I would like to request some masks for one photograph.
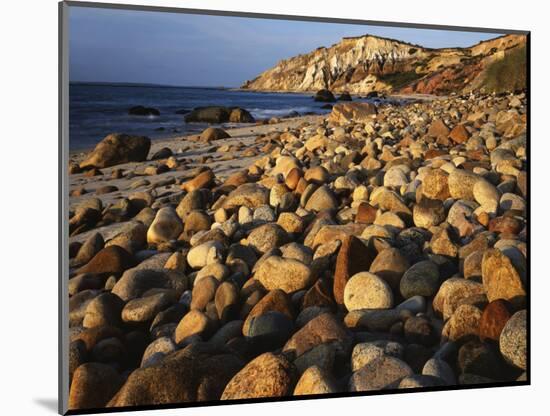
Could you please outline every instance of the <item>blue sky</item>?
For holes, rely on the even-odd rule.
[[[70,81],[133,82],[195,86],[217,86],[236,87],[274,65],[281,59],[308,52],[320,46],[329,46],[337,42],[343,37],[370,34],[393,38],[429,47],[469,46],[483,40],[494,38],[499,34],[385,27],[377,26],[276,20],[236,17],[193,15],[170,13],[71,7],[69,24],[70,60]]]

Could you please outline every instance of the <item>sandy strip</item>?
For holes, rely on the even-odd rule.
[[[101,199],[104,207],[135,192],[150,191],[164,195],[182,193],[178,183],[183,179],[191,179],[195,174],[195,168],[204,165],[198,160],[206,154],[216,160],[208,165],[222,181],[233,173],[249,166],[256,160],[266,156],[262,154],[246,157],[241,154],[252,146],[258,136],[276,131],[283,131],[288,128],[294,128],[306,122],[314,124],[323,120],[327,115],[311,115],[285,119],[278,123],[265,125],[251,125],[226,129],[232,138],[204,144],[190,140],[194,135],[182,136],[173,138],[153,140],[150,155],[165,147],[170,148],[173,152],[176,159],[188,161],[183,169],[172,170],[164,173],[152,176],[144,175],[131,178],[111,179],[111,172],[115,169],[121,169],[125,171],[140,171],[150,165],[158,166],[158,161],[148,161],[136,163],[127,163],[108,168],[102,169],[104,175],[88,178],[81,174],[70,175],[69,191],[83,186],[88,192],[80,197],[70,197],[69,201],[71,210],[82,201],[94,197]],[[70,241],[83,241],[92,233],[99,232],[107,239],[115,235],[126,223],[116,223],[71,237]],[[235,145],[242,142],[242,149],[229,157],[225,154],[214,150],[223,145]],[[101,195],[95,195],[95,191],[99,188],[108,185],[115,185],[119,191]],[[86,152],[78,151],[69,156],[72,161],[79,162],[86,156]],[[136,187],[130,187],[134,183],[145,178],[150,184]]]

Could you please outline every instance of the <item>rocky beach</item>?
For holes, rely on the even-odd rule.
[[[82,409],[389,390],[525,382],[528,368],[528,189],[527,96],[522,91],[493,93],[460,91],[402,104],[334,101],[331,113],[257,122],[247,118],[246,111],[215,112],[243,122],[238,128],[209,127],[200,134],[152,141],[148,137],[112,133],[90,151],[71,152],[69,164],[69,270],[70,409]],[[414,87],[397,93],[428,92],[414,81]]]

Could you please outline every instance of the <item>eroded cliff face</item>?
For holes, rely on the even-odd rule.
[[[444,94],[451,92],[461,92],[473,86],[481,88],[484,84],[478,77],[486,75],[484,70],[491,62],[504,58],[507,52],[515,48],[525,47],[526,36],[516,35],[508,35],[477,44],[469,48],[456,48],[430,49],[395,40],[366,35],[361,37],[347,38],[329,48],[321,47],[312,52],[280,61],[277,65],[244,84],[241,88],[263,91],[311,92],[325,88],[337,92],[347,91],[358,94],[374,91],[393,92]]]

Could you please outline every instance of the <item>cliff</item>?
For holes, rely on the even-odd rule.
[[[525,48],[526,36],[520,35],[508,35],[482,42],[468,48],[454,48],[432,49],[396,40],[368,35],[344,39],[329,48],[321,47],[311,52],[283,60],[254,79],[245,82],[241,88],[259,91],[311,92],[326,88],[336,92],[347,91],[351,93],[364,94],[372,91],[387,92],[445,94],[452,92],[467,92],[472,90],[501,91],[524,88],[525,80],[526,60]],[[508,76],[496,81],[490,77],[499,76],[499,71],[490,68],[496,65],[506,67],[513,79]]]

